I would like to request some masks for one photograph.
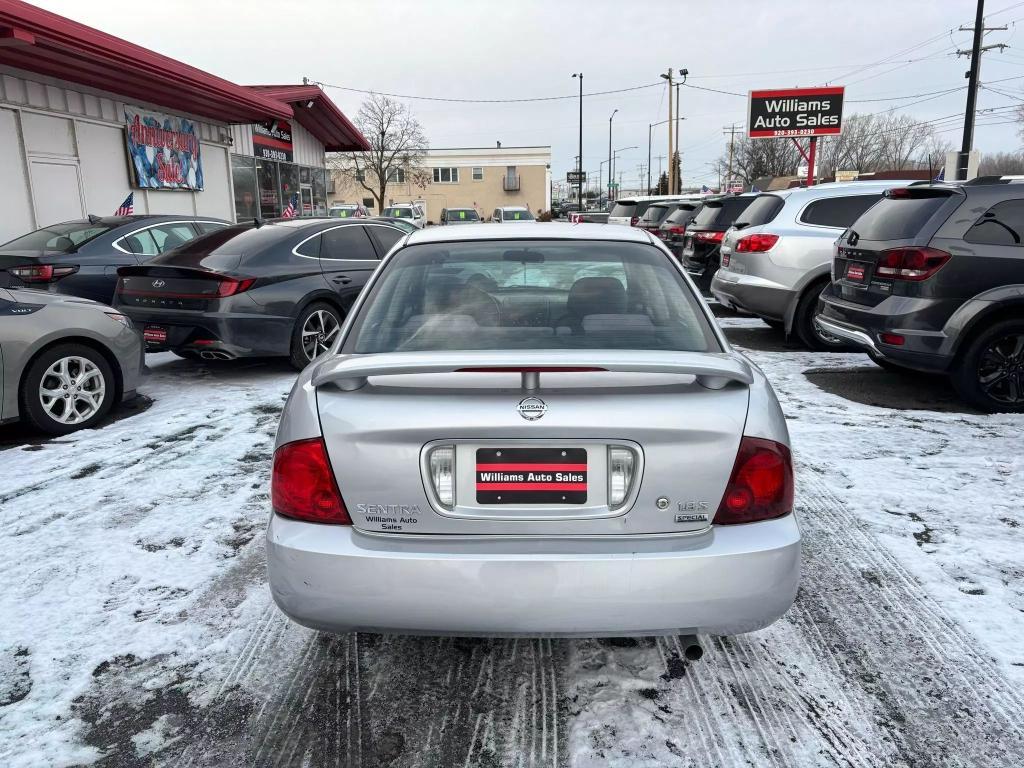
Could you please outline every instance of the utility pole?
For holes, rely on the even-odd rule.
[[[973,31],[973,43],[971,51],[957,50],[956,54],[970,56],[970,69],[966,74],[969,80],[962,144],[958,159],[955,180],[967,180],[969,157],[973,144],[977,91],[980,75],[981,53],[994,49],[1004,50],[1008,45],[1001,43],[983,46],[982,41],[985,33],[989,31],[1006,30],[1007,26],[988,28],[984,26],[984,0],[977,0],[976,19],[973,27],[960,26],[959,31]]]
[[[651,194],[650,190],[651,188],[651,150],[652,132],[653,124],[649,124],[648,158],[647,165],[647,195]]]
[[[660,189],[660,181],[662,173],[662,162],[666,157],[660,155],[655,158],[659,161],[659,168],[657,177],[658,179],[658,185]]]
[[[668,94],[669,98],[668,105],[669,120],[668,141],[668,154],[669,160],[668,183],[668,191],[671,193],[675,186],[674,183],[673,143],[673,134],[671,122],[673,114],[673,69],[669,68],[667,74],[661,74],[660,77],[668,81]]]
[[[577,168],[577,172],[581,174],[583,169],[582,150],[583,122],[583,72],[575,73],[571,77],[579,79],[579,152]],[[581,177],[578,177],[577,185],[578,199],[581,212],[583,209],[583,182]]]
[[[732,171],[734,152],[734,147],[735,135],[741,128],[735,123],[723,129],[723,134],[727,133],[730,136],[727,175],[724,181],[724,185],[726,192],[732,179]]]

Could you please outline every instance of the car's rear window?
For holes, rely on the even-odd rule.
[[[655,204],[649,207],[644,213],[640,220],[641,224],[660,224],[669,214],[672,206]]]
[[[682,206],[669,215],[666,219],[664,223],[677,224],[685,224],[695,217],[702,207],[702,203],[696,205]]]
[[[210,255],[225,256],[238,256],[254,253],[295,234],[294,227],[265,224],[258,227],[253,223],[245,223],[225,227],[198,237],[175,249],[147,260],[148,265],[158,265],[162,264],[185,266],[199,263],[205,257]]]
[[[46,227],[27,234],[3,244],[0,247],[6,250],[55,252],[69,253],[113,228],[99,223],[81,222],[67,222]]]
[[[411,208],[405,207],[389,207],[384,209],[382,216],[388,217],[405,218],[413,218],[413,212]]]
[[[754,198],[735,197],[707,202],[693,221],[693,227],[699,229],[711,229],[724,230],[731,226],[738,216],[744,212]]]
[[[750,203],[736,222],[737,225],[750,226],[760,226],[771,222],[784,207],[784,199],[776,195],[765,194],[757,197]]]
[[[636,201],[630,200],[625,200],[623,201],[616,201],[609,215],[612,217],[630,217],[634,215],[638,205]]]
[[[397,251],[362,306],[343,349],[350,353],[421,351],[533,349],[640,349],[686,351],[721,351],[696,298],[663,252],[646,244],[596,241],[530,241],[480,241],[413,245]]]
[[[854,221],[850,228],[862,240],[880,241],[885,240],[902,240],[914,238],[928,221],[948,199],[949,193],[944,190],[937,194],[930,190],[921,190],[908,197],[893,197],[885,196]],[[904,192],[900,189],[897,194]]]

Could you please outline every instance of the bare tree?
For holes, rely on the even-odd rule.
[[[979,175],[1019,175],[1024,174],[1024,152],[1000,152],[984,155],[980,161],[978,171]]]
[[[403,104],[388,97],[374,94],[362,104],[354,121],[372,148],[368,151],[335,154],[330,158],[331,166],[340,171],[373,195],[379,212],[384,210],[387,184],[402,172],[406,180],[423,189],[431,180],[421,164],[428,148],[428,143],[419,122]]]
[[[923,123],[908,115],[899,115],[891,113],[879,121],[878,134],[882,140],[880,160],[886,165],[888,170],[902,170],[917,163],[911,163],[912,159],[922,151],[933,134],[933,129],[929,124]]]

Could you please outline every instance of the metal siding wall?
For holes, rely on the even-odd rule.
[[[33,133],[29,151],[44,157],[58,155],[79,159],[88,212],[109,215],[132,189],[128,176],[128,163],[124,135],[124,103],[104,94],[65,86],[58,82],[31,79],[14,70],[0,68],[0,118],[0,136],[5,151],[12,147],[7,135],[18,136],[18,112],[1,109],[7,106],[48,113],[19,112]],[[205,191],[198,192],[134,190],[136,212],[194,214],[198,210],[204,214],[233,220],[233,198],[226,135],[234,138],[233,152],[252,155],[251,132],[248,126],[228,126],[186,116],[194,122],[203,145]],[[26,217],[24,207],[31,204],[30,186],[24,170],[27,166],[26,152],[18,141],[13,144],[14,153],[0,152],[0,176],[15,183],[0,186],[0,203],[6,215],[0,218],[0,243],[29,231],[36,225],[30,208]],[[71,124],[71,144],[51,128]],[[129,103],[140,108],[177,113],[155,105]]]
[[[324,168],[325,163],[325,153],[323,144],[293,119],[292,123],[293,135],[293,155],[295,164]]]

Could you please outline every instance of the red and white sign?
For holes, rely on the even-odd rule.
[[[748,107],[748,137],[753,138],[792,138],[834,135],[841,134],[844,93],[845,88],[841,86],[830,87],[763,90],[750,92]]]

